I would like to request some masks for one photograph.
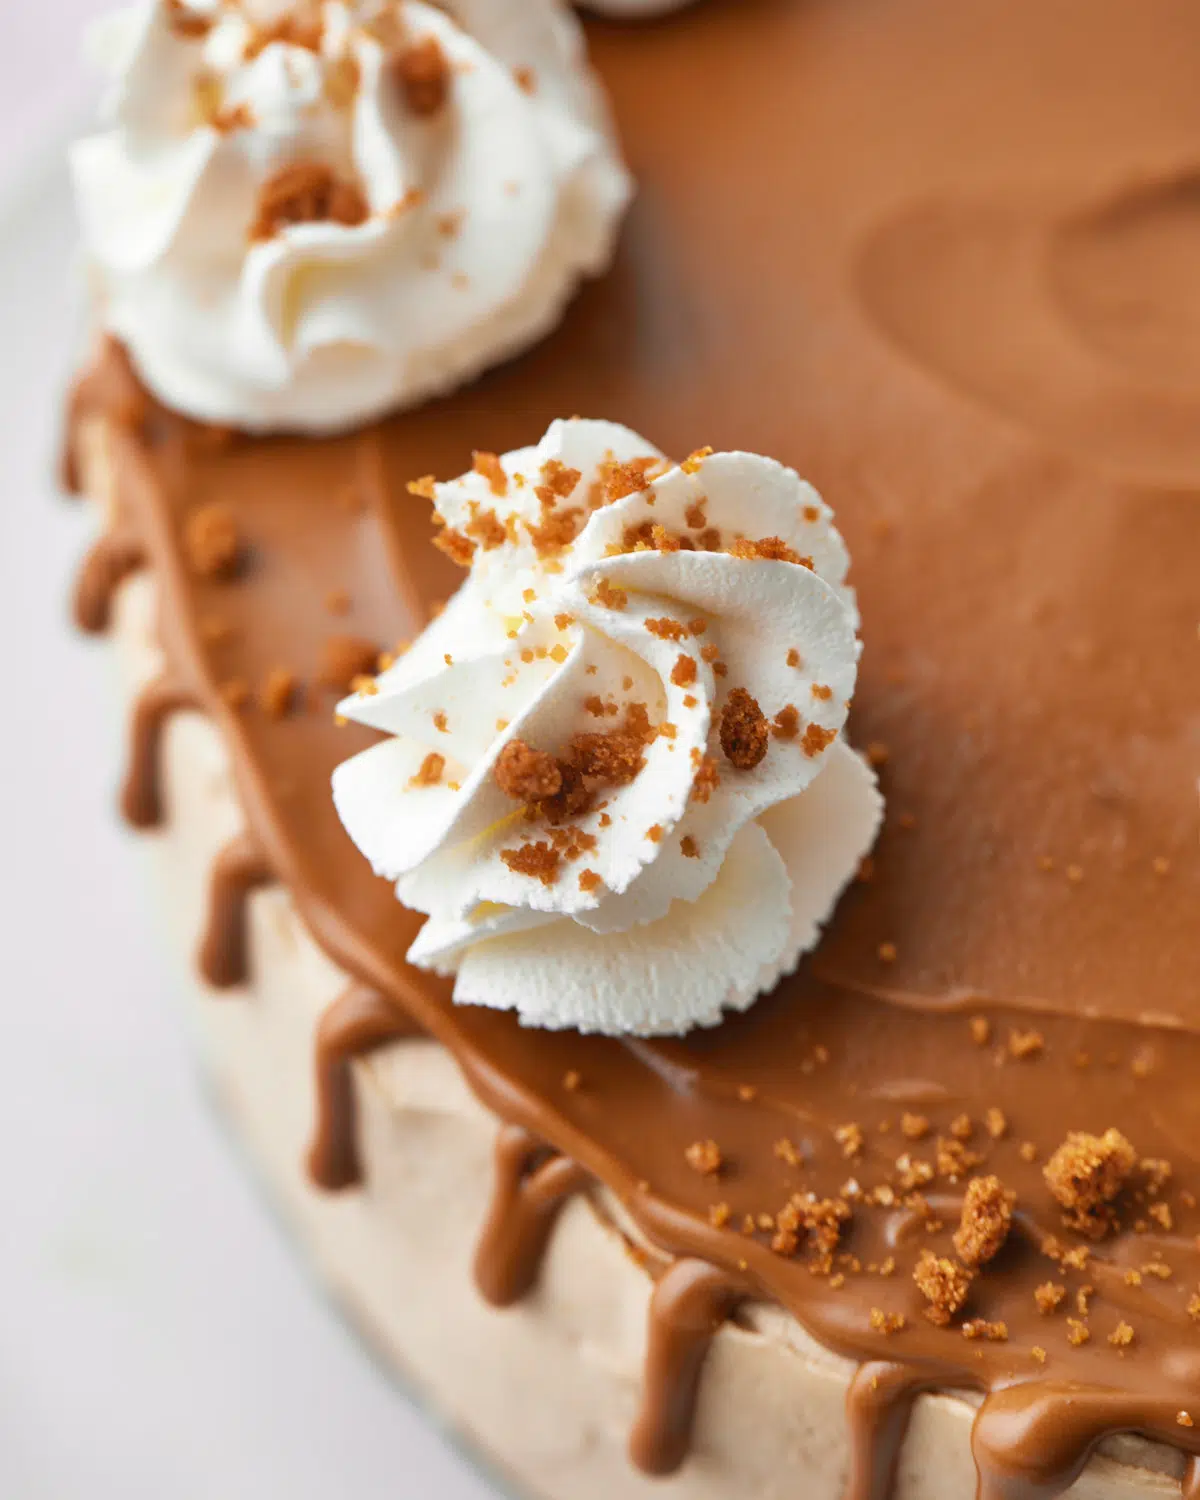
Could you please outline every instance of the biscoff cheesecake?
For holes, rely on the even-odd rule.
[[[1191,1079],[1200,1056],[1197,595],[1200,384],[1191,341],[1200,18],[1183,0],[1007,0],[698,4],[648,26],[589,21],[590,67],[565,6],[472,3],[260,15],[161,3],[108,50],[123,82],[114,131],[76,160],[89,228],[124,184],[130,242],[89,233],[104,337],[72,403],[72,466],[106,518],[76,597],[86,627],[111,626],[130,680],[133,740],[123,807],[153,839],[179,931],[197,949],[193,1012],[220,1095],[308,1251],[366,1334],[506,1476],[528,1495],[912,1497],[1163,1496],[1200,1493],[1200,1171]],[[137,217],[148,162],[178,194],[169,234]],[[474,212],[527,247],[493,282],[494,234],[469,230]],[[517,363],[418,406],[562,320]],[[604,269],[629,190],[617,135],[638,189],[613,265]],[[454,289],[480,294],[449,335]]]

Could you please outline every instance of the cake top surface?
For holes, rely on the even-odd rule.
[[[167,582],[164,630],[233,746],[252,823],[324,947],[452,1047],[482,1097],[610,1185],[650,1237],[783,1302],[832,1349],[991,1393],[976,1433],[981,1463],[1003,1471],[1016,1415],[1031,1470],[1061,1479],[1101,1432],[1131,1427],[1195,1449],[1178,1391],[1194,1388],[1200,1131],[1192,1080],[1200,1063],[1197,559],[1200,555],[1200,374],[1195,357],[1199,14],[1189,0],[881,1],[702,5],[644,31],[597,24],[591,39],[641,192],[618,263],[534,354],[448,401],[333,442],[218,443],[153,411],[124,445],[126,503]],[[746,1015],[689,1041],[649,1043],[523,1032],[509,1016],[449,1004],[449,987],[405,965],[418,926],[348,842],[328,798],[328,775],[372,734],[334,725],[320,671],[331,636],[348,631],[382,651],[413,635],[459,583],[408,480],[464,472],[474,449],[504,454],[572,410],[631,421],[673,455],[704,445],[769,453],[807,476],[833,504],[852,555],[867,642],[849,727],[879,767],[890,810],[874,860],[805,969]],[[196,570],[190,519],[223,506],[242,564],[226,576]],[[281,670],[298,689],[279,715],[254,691]],[[1075,1383],[1074,1427],[1054,1394]]]

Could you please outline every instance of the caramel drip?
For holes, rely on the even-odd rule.
[[[1100,1440],[1115,1433],[1132,1432],[1177,1446],[1181,1429],[1177,1420],[1182,1398],[1151,1400],[1128,1391],[1096,1389],[1046,1381],[998,1389],[986,1397],[976,1416],[972,1433],[972,1450],[979,1476],[977,1500],[1054,1500],[1073,1486]],[[1192,1458],[1184,1482],[1183,1496],[1188,1496],[1188,1484],[1194,1485],[1198,1459]]]
[[[871,1361],[859,1367],[847,1391],[846,1406],[850,1454],[850,1468],[843,1500],[887,1500],[893,1491],[900,1454],[908,1429],[914,1403],[925,1385],[910,1366],[882,1361]]]
[[[363,1178],[357,1139],[356,1104],[352,1062],[393,1041],[422,1035],[420,1027],[378,992],[366,986],[354,983],[323,1013],[316,1028],[315,1045],[316,1120],[307,1156],[307,1172],[314,1185],[327,1191],[339,1191],[357,1185]]]
[[[748,1295],[748,1288],[729,1273],[700,1260],[686,1258],[675,1261],[656,1284],[649,1304],[647,1346],[644,1365],[642,1402],[630,1436],[629,1449],[632,1462],[647,1475],[662,1476],[673,1474],[688,1454],[703,1366],[714,1336],[736,1305]]]
[[[120,528],[98,538],[86,556],[78,572],[72,606],[73,617],[79,628],[90,634],[103,633],[109,627],[112,603],[121,584],[129,575],[144,566],[146,559],[145,550],[137,539]]]
[[[247,904],[251,893],[271,881],[273,873],[258,840],[244,830],[223,847],[215,858],[210,875],[207,916],[203,935],[197,953],[197,965],[202,976],[215,989],[230,989],[244,982],[248,972]]]
[[[167,721],[175,712],[199,707],[198,695],[167,672],[147,684],[138,695],[131,718],[128,763],[120,797],[121,812],[134,828],[147,829],[157,827],[163,819],[160,755],[162,735]]]
[[[556,1154],[545,1155],[547,1149],[531,1134],[518,1126],[504,1125],[499,1130],[494,1153],[494,1181],[492,1197],[475,1256],[474,1270],[477,1287],[486,1301],[497,1307],[509,1307],[527,1294],[536,1282],[554,1224],[567,1199],[587,1186],[589,1175],[570,1158]]]

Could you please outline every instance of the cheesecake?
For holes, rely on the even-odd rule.
[[[126,673],[131,731],[122,809],[151,838],[170,917],[191,957],[183,986],[216,1093],[305,1250],[368,1340],[518,1493],[549,1499],[652,1495],[883,1500],[1200,1495],[1200,1123],[1192,1080],[1200,1063],[1197,577],[1200,557],[1200,372],[1194,349],[1199,17],[1185,0],[990,0],[967,11],[947,0],[704,0],[653,23],[587,20],[545,0],[545,37],[493,23],[511,5],[397,6],[396,33],[373,15],[344,86],[377,88],[376,119],[391,121],[438,45],[437,108],[393,127],[404,169],[312,179],[279,210],[279,163],[259,150],[276,95],[334,46],[265,21],[217,89],[219,17],[163,0],[147,21],[154,59],[207,46],[200,96],[204,158],[166,241],[105,225],[105,194],[130,165],[112,136],[75,161],[97,289],[97,344],[70,400],[67,474],[102,522],[76,591],[80,625],[110,632]],[[738,927],[769,979],[697,962],[732,907],[688,927],[692,888],[670,887],[679,929],[648,957],[646,911],[614,920],[599,945],[615,998],[602,1006],[570,940],[618,878],[543,805],[583,773],[593,825],[613,796],[548,728],[516,738],[462,669],[480,642],[461,601],[527,520],[515,475],[548,489],[549,571],[512,625],[516,656],[613,508],[727,474],[729,454],[758,459],[844,543],[856,603],[814,550],[764,520],[774,493],[743,466],[722,536],[643,513],[582,562],[598,570],[579,607],[608,608],[640,568],[669,603],[680,555],[742,580],[764,654],[792,600],[820,600],[829,622],[795,645],[795,690],[688,646],[712,701],[684,792],[663,773],[662,820],[637,829],[646,869],[695,809],[695,774],[711,754],[723,792],[785,764],[797,807],[824,796],[839,812],[781,861],[796,905],[813,861],[825,880],[802,941],[763,946],[773,885],[756,865]],[[457,912],[418,895],[420,799],[463,796],[477,758],[483,808],[507,795],[527,882],[475,894],[537,914],[521,931],[447,938]],[[497,56],[513,86],[498,91],[544,211],[454,166]],[[204,259],[208,172],[224,146],[280,215],[238,262]],[[633,488],[585,502],[587,464],[538,446],[602,425],[599,465],[646,458]],[[460,705],[455,721],[411,731],[412,692],[432,679]],[[526,236],[501,285],[473,212]],[[631,752],[653,771],[690,722],[673,708]],[[246,296],[276,317],[272,344],[240,341]],[[611,734],[638,722],[615,688],[594,717]],[[531,668],[569,670],[575,621]],[[475,298],[460,336],[442,337],[455,289]],[[666,607],[646,637],[685,656]],[[475,855],[430,843],[456,881]],[[449,509],[504,484],[458,528]],[[563,260],[557,221],[590,229]],[[128,99],[141,56],[116,47]],[[854,788],[843,807],[827,778],[838,763]],[[386,789],[353,769],[389,764]]]

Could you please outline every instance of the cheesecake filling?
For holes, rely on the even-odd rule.
[[[874,773],[842,737],[860,656],[846,548],[822,499],[791,470],[755,454],[699,452],[676,466],[631,430],[605,421],[555,421],[539,445],[503,455],[477,453],[472,471],[446,485],[421,480],[413,488],[435,499],[439,547],[470,570],[465,583],[414,644],[378,677],[364,676],[339,712],[390,737],[336,770],[333,796],[349,834],[406,906],[429,916],[407,957],[416,965],[456,977],[456,1000],[516,1011],[526,1024],[619,1034],[679,1034],[751,1004],[808,950],[877,834],[882,810]]]
[[[102,322],[127,345],[142,377],[166,404],[201,420],[252,430],[332,431],[446,391],[551,331],[580,279],[606,268],[631,190],[575,20],[561,0],[460,0],[452,12],[417,0],[336,0],[286,5],[147,0],[99,26],[94,48],[111,78],[105,129],[73,147],[71,165]]]

